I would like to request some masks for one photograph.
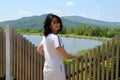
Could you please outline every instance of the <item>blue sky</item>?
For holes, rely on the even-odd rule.
[[[1,21],[12,20],[19,19],[19,18],[31,16],[36,15],[40,15],[48,13],[53,13],[59,16],[67,16],[74,15],[81,16],[89,18],[94,19],[105,21],[120,22],[120,0],[1,0],[0,3],[0,23]]]

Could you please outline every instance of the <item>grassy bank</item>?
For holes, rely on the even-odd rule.
[[[88,36],[79,35],[73,34],[58,34],[62,37],[66,37],[75,38],[81,38],[94,40],[102,41],[106,41],[111,39],[112,38],[100,37]],[[23,34],[27,35],[25,34],[30,35],[43,35],[43,33],[34,33],[24,32],[26,33],[22,32],[20,32],[18,33],[25,35]]]
[[[102,37],[98,37],[88,36],[79,35],[73,34],[60,34],[60,36],[65,37],[77,38],[81,38],[94,40],[103,41],[111,40],[111,38]]]

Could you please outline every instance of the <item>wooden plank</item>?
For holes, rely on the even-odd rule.
[[[31,59],[30,63],[31,61],[30,67],[31,65],[31,70],[30,68],[31,71],[31,75],[30,73],[31,79],[32,80],[33,80],[33,73],[34,75],[33,70],[34,68],[33,67],[34,63],[33,65],[33,56],[34,58],[33,53],[34,55],[33,47],[34,47],[31,43],[30,47],[31,45],[31,50],[30,48],[31,52],[30,50],[31,54],[30,52]]]
[[[42,59],[40,55],[41,54],[38,55],[39,59],[39,80],[41,80],[42,76],[41,78],[42,74],[41,73],[41,69],[42,65],[41,67],[42,63]]]
[[[3,66],[3,71],[2,71],[5,75],[6,73],[6,67],[5,69],[6,65],[6,55],[5,57],[6,49],[6,44],[5,39],[6,41],[5,32],[3,30],[3,62],[2,60],[3,64],[2,62]]]
[[[23,62],[22,60],[23,66],[23,76],[22,80],[25,80],[26,71],[25,73],[26,65],[25,67],[26,61],[26,40],[25,39],[27,38],[23,38]]]
[[[98,79],[96,77],[96,64],[97,66],[96,61],[97,61],[96,58],[96,51],[97,53],[96,48],[94,48],[94,56],[93,61],[94,59],[93,68],[93,80],[94,80]]]
[[[24,40],[22,34],[20,37],[21,41],[20,45],[21,43],[21,59],[20,57],[21,61],[20,62],[21,66],[20,64],[21,70],[21,80],[25,79],[23,78],[24,72],[23,68],[24,69],[23,67],[24,63],[23,64],[24,60],[24,50],[23,52],[24,48]]]
[[[105,61],[104,57],[105,59],[105,42],[102,46],[102,53],[101,51],[102,55],[102,80],[106,79],[105,78],[104,74],[105,75],[104,73],[106,72],[104,72],[105,62],[104,59]]]
[[[82,73],[81,74],[81,80],[83,80],[83,64],[84,56],[82,54],[81,58],[81,72],[79,73],[78,74]],[[78,66],[79,68],[79,63],[80,63],[78,60]],[[78,71],[80,70],[78,67],[79,70]]]
[[[37,62],[37,80],[39,80],[39,54],[36,53],[37,55],[36,54],[37,58],[36,56]]]
[[[13,66],[12,68],[13,64],[13,44],[14,46],[13,41],[13,29],[11,29],[11,33],[10,42],[10,47],[11,45],[10,50],[10,64],[11,68],[10,66],[11,70],[11,74],[10,72],[11,76],[13,76]]]
[[[71,68],[72,62],[70,62],[70,67],[69,65],[70,69],[70,80],[72,79],[72,76],[71,73],[72,75],[71,71],[72,69]]]
[[[116,62],[116,80],[118,80],[119,70],[119,59],[120,53],[119,55],[120,49],[120,37],[118,37],[117,40],[117,51],[116,55],[117,53],[116,59],[117,57]]]
[[[4,70],[4,62],[3,64],[4,60],[3,62],[4,58],[4,47],[5,43],[3,42],[4,38],[3,29],[1,32],[1,38],[2,36],[1,41],[1,74],[5,73],[4,72],[3,68]]]
[[[26,45],[27,47],[26,42],[26,37],[24,40],[24,63],[23,61],[24,65],[23,64],[24,70],[23,68],[24,72],[24,80],[26,80],[27,75],[26,74],[26,68],[27,60],[26,62],[27,58],[26,60],[26,54],[27,50],[25,49],[27,48]]]
[[[14,63],[15,65],[14,58],[14,53],[15,55],[14,48],[15,45],[14,40],[14,29],[12,32],[12,42],[13,46],[12,53],[12,75],[14,78]]]
[[[92,80],[92,50],[90,50],[89,57],[89,76],[90,80]]]
[[[18,33],[17,32],[18,40],[18,46],[17,44],[18,48],[18,56],[17,54],[18,58],[18,80],[20,80],[20,38]]]
[[[111,62],[111,80],[113,80],[114,74],[114,54],[115,50],[114,52],[115,46],[115,39],[113,37],[112,42],[112,55],[111,59],[112,57]]]
[[[13,69],[13,75],[15,78],[15,34],[13,29],[13,67],[12,65]]]
[[[40,80],[43,80],[42,75],[43,77],[42,69],[43,71],[42,67],[43,69],[42,65],[43,67],[43,60],[41,55],[39,55],[40,57]]]
[[[11,30],[10,26],[6,26],[4,32],[5,32],[6,44],[6,80],[10,80],[11,78],[10,73],[11,71],[10,68],[11,70],[10,66],[11,68],[10,63],[10,49],[11,45],[10,44]]]
[[[73,80],[75,80],[75,60],[73,60],[72,63],[72,72]]]
[[[34,46],[34,55],[33,53],[34,59],[34,80],[38,80],[37,79],[36,77],[38,76],[36,76],[37,74],[37,62],[36,57],[37,53],[36,52],[36,48]]]
[[[27,42],[28,46],[28,54],[27,52],[28,56],[27,55],[28,58],[28,65],[27,70],[28,80],[30,80],[30,42]]]
[[[70,78],[70,69],[69,65],[70,67],[70,62],[68,62],[67,67],[67,75],[68,73],[67,77],[68,75],[68,80],[70,80],[71,76]]]
[[[0,75],[2,75],[2,35],[0,30]]]
[[[20,40],[19,44],[20,48],[20,57],[19,55],[20,59],[20,66],[19,70],[20,68],[20,72],[19,75],[20,73],[19,77],[20,79],[18,80],[22,80],[22,61],[21,63],[22,59],[22,38],[20,34],[19,36],[19,40]]]
[[[16,79],[18,79],[18,45],[17,47],[18,43],[18,37],[16,33],[15,32],[16,36],[16,47],[15,45],[16,49],[16,58],[15,56],[16,64],[15,62],[16,66],[15,64],[16,69],[16,71],[15,69],[16,73],[15,71]]]
[[[100,80],[100,46],[98,46],[98,59],[97,63],[98,61],[97,68],[97,80]]]
[[[43,55],[42,57],[42,70],[43,70],[44,64],[45,60]],[[42,76],[42,80],[43,80],[43,71],[42,71],[41,70]],[[37,51],[37,48],[36,49]]]
[[[28,76],[27,73],[28,75],[27,70],[28,66],[27,68],[28,64],[28,48],[27,50],[28,46],[27,41],[29,40],[25,40],[25,46],[26,44],[25,49],[25,80],[28,80]]]
[[[2,56],[3,58],[2,53],[3,48],[2,45],[3,44],[2,41],[3,37],[2,36],[2,32],[0,30],[0,75],[2,75],[2,64],[3,66],[2,61]]]
[[[17,35],[15,31],[14,32],[14,77],[17,78]]]
[[[76,76],[76,80],[79,80],[79,65],[80,67],[79,62],[77,59],[76,68],[76,74],[77,72]]]
[[[87,69],[88,63],[88,53],[85,53],[85,80],[87,80],[88,76],[88,67]]]
[[[106,80],[109,80],[109,43],[111,42],[107,41],[107,51],[106,55],[107,59],[106,60]]]

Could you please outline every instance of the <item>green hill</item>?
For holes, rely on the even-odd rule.
[[[81,24],[87,24],[91,26],[92,27],[100,26],[101,27],[116,28],[120,28],[120,23],[118,22],[108,22],[102,21],[91,19],[86,18],[79,16],[62,16],[61,18],[64,26],[68,28],[71,27],[77,27]],[[44,22],[47,15],[48,14],[45,14],[38,16],[24,17],[16,20],[12,20],[1,22],[0,23],[0,27],[4,27],[6,25],[10,25],[14,28],[19,29],[25,29],[23,28],[27,29],[25,28],[34,29],[38,29],[43,27]]]

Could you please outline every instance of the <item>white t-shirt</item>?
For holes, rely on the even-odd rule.
[[[60,37],[54,34],[50,34],[46,37],[43,37],[43,39],[41,43],[42,45],[43,43],[43,47],[45,60],[43,74],[44,72],[44,80],[59,80],[60,77],[60,80],[66,80],[65,77],[64,65],[62,59],[62,55],[59,53],[58,52],[56,49],[57,47],[62,46],[63,46],[63,45],[62,41]]]

